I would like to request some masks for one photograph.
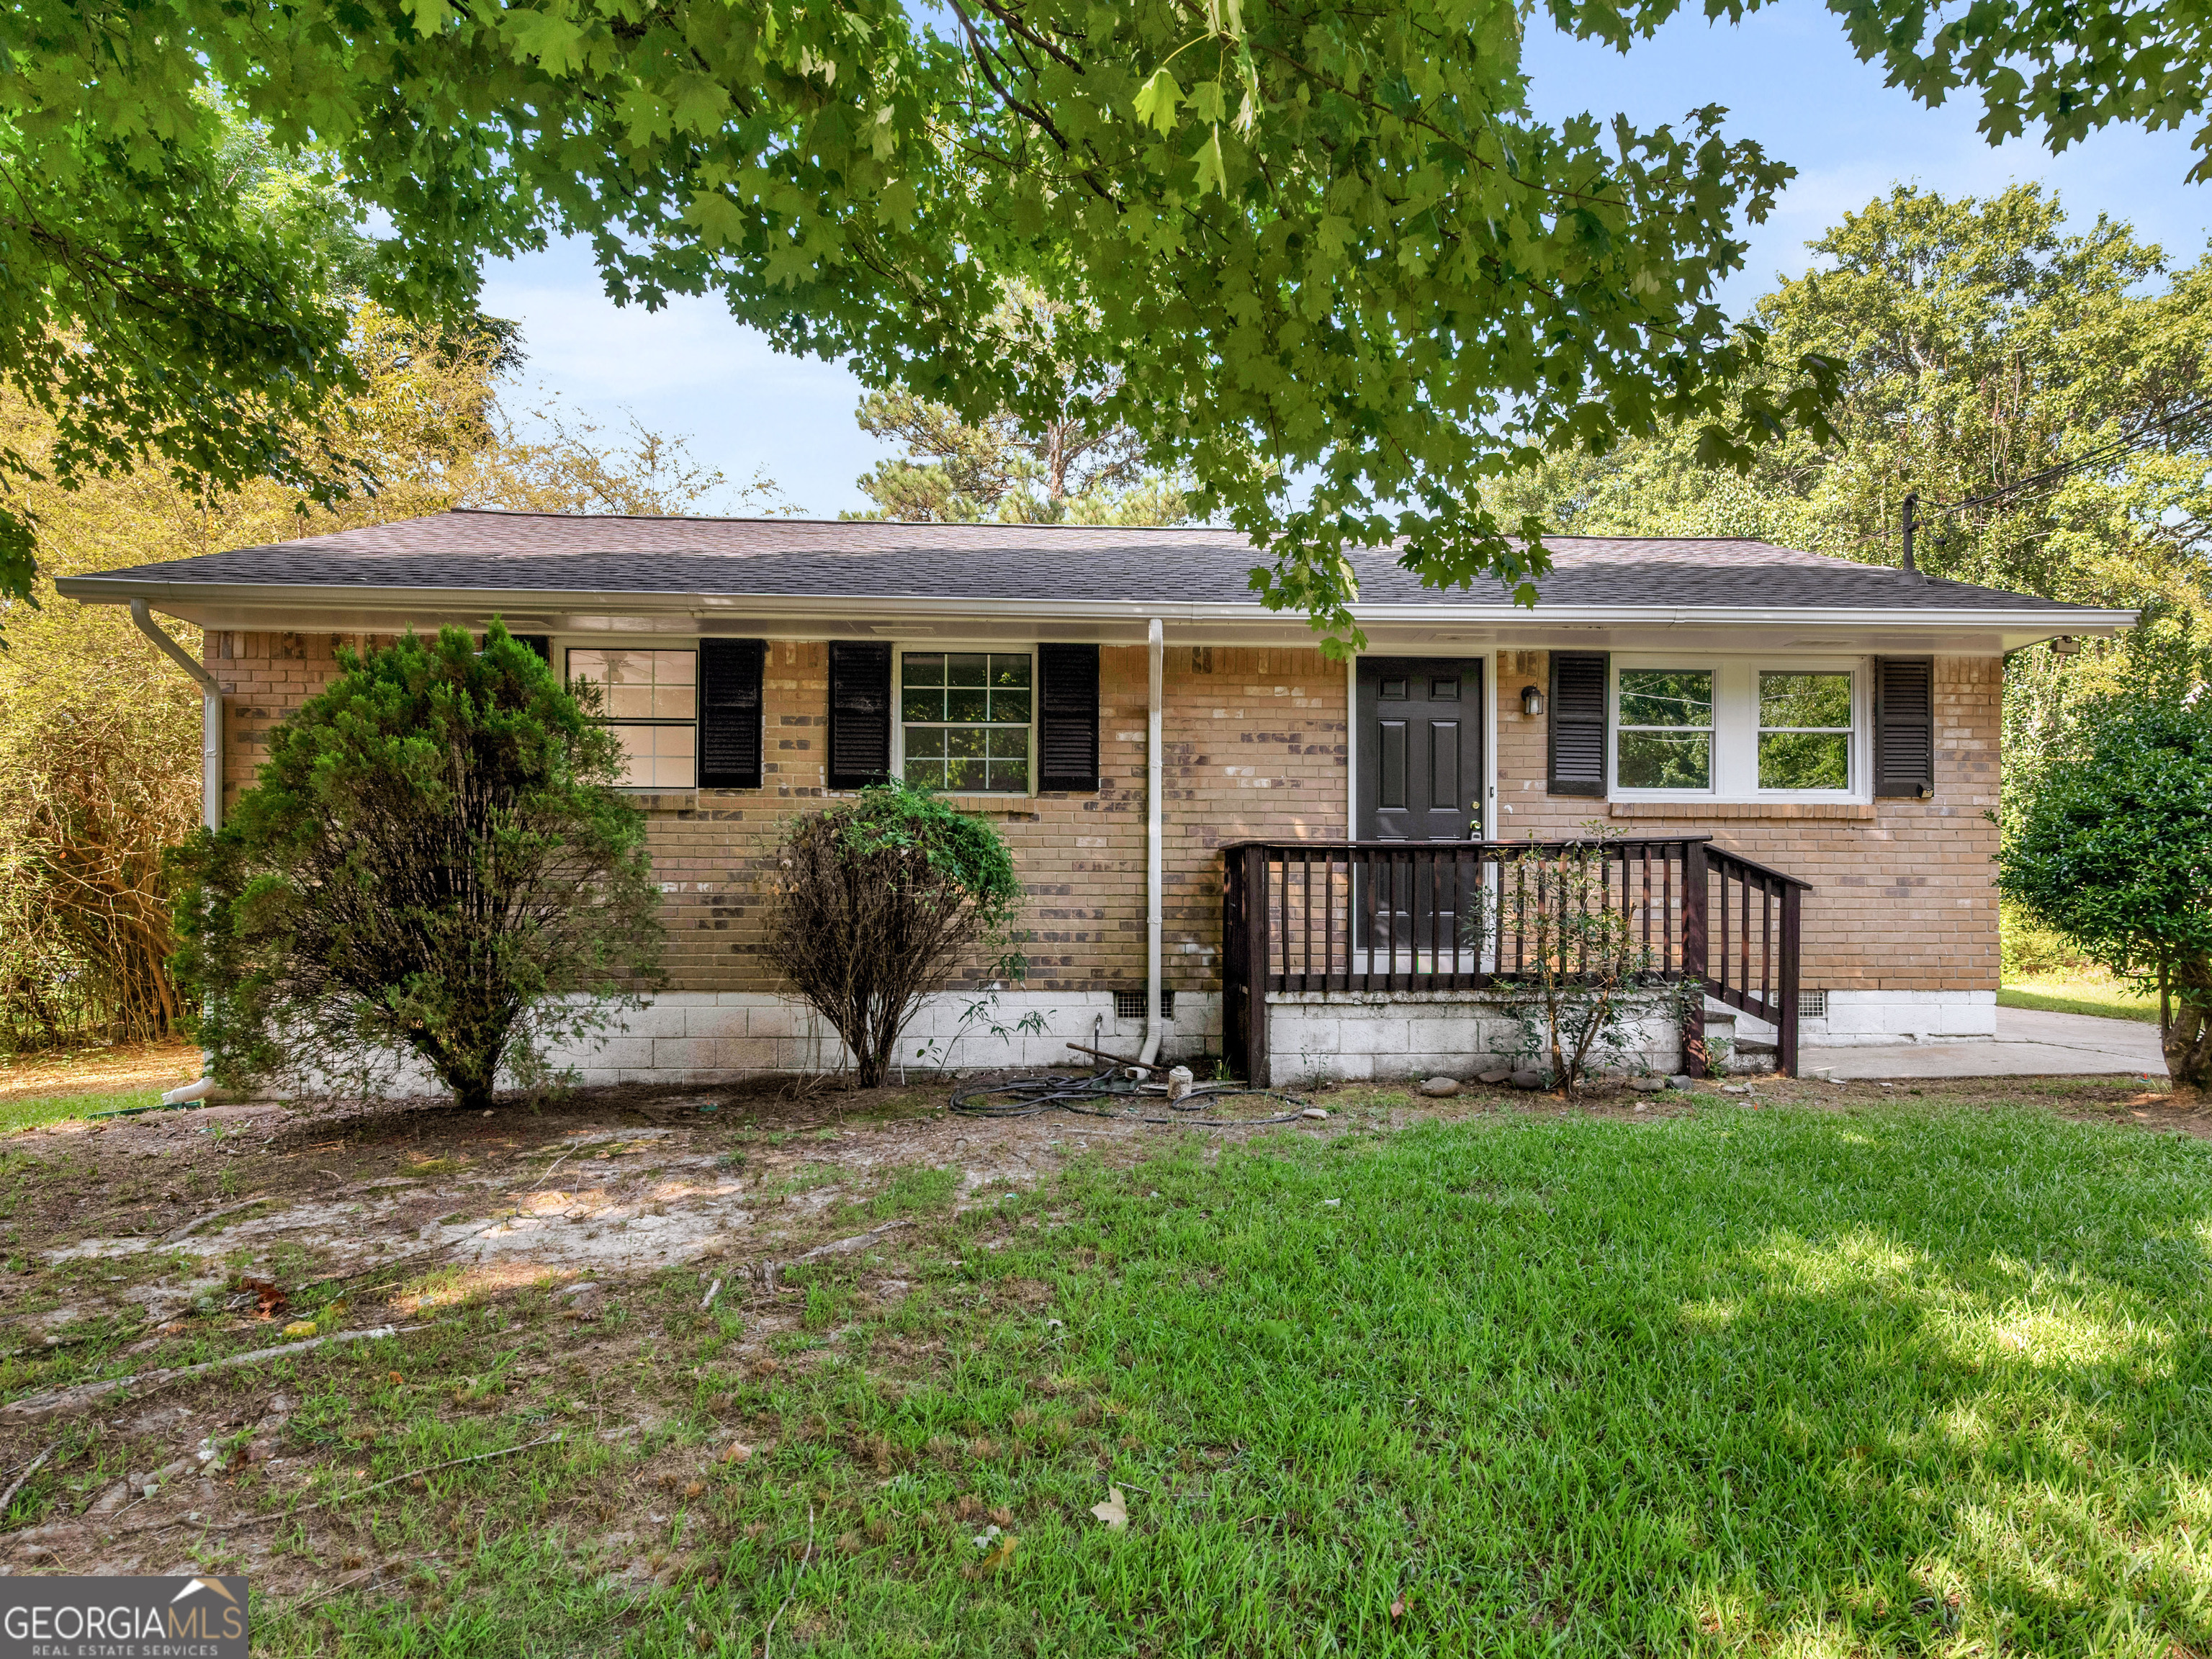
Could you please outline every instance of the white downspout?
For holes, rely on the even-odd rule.
[[[132,599],[130,603],[131,617],[139,629],[185,670],[202,689],[204,702],[203,739],[203,821],[209,830],[220,828],[222,812],[223,710],[222,688],[210,673],[154,622],[145,599]]]
[[[1165,1036],[1162,1017],[1164,865],[1162,799],[1164,779],[1163,749],[1164,628],[1162,619],[1153,617],[1148,624],[1147,825],[1147,1027],[1139,1063],[1150,1068],[1157,1060]]]
[[[223,709],[221,685],[208,671],[154,622],[146,599],[133,598],[129,605],[134,624],[162,651],[178,663],[201,688],[203,695],[203,821],[208,830],[220,829],[222,815]],[[202,1079],[162,1094],[160,1100],[164,1107],[187,1103],[208,1097],[216,1086],[204,1054]]]

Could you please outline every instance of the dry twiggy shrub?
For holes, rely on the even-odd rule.
[[[772,957],[793,987],[831,1024],[854,1057],[858,1085],[874,1088],[884,1081],[901,1035],[926,996],[946,985],[962,962],[1004,931],[1022,890],[1005,842],[993,826],[919,792],[885,784],[862,791],[858,801],[794,821],[786,830],[771,875],[768,929]],[[1013,957],[1001,957],[999,966],[1016,975]]]

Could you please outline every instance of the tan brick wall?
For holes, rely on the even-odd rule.
[[[1666,835],[1710,830],[1719,845],[1814,883],[1804,908],[1804,986],[1838,990],[1994,990],[1998,970],[1993,867],[2002,663],[1996,656],[1936,659],[1936,794],[1931,801],[1883,800],[1870,805],[1627,805],[1546,795],[1545,720],[1518,714],[1521,685],[1547,683],[1547,657],[1507,652],[1499,659],[1498,781],[1503,836],[1565,832],[1596,815]],[[1347,835],[1346,670],[1314,650],[1172,647],[1165,652],[1164,945],[1166,983],[1185,992],[1218,990],[1219,847],[1241,839],[1341,838]],[[1146,651],[1139,646],[1102,651],[1102,787],[1097,794],[963,799],[1005,830],[1030,893],[1030,988],[1048,991],[1141,988],[1145,969]],[[821,805],[827,694],[826,647],[821,642],[775,642],[766,667],[764,789],[648,797],[651,843],[666,898],[672,989],[768,992],[777,980],[761,958],[757,877],[786,817]],[[337,645],[376,643],[356,635],[211,632],[206,659],[227,693],[226,804],[252,781],[272,725],[331,677]]]
[[[382,636],[324,633],[210,631],[204,636],[204,661],[224,691],[224,808],[226,816],[241,790],[252,787],[259,766],[266,760],[269,734],[278,722],[326,683],[337,672],[336,653],[342,645],[358,648],[389,642]]]
[[[1532,652],[1504,653],[1500,664],[1498,785],[1505,836],[1564,833],[1594,817],[1609,817],[1620,827],[1668,835],[1710,832],[1716,844],[1814,884],[1803,905],[1802,986],[1834,990],[1994,990],[1998,985],[1996,902],[1993,880],[1997,831],[1985,816],[1997,805],[2002,665],[1998,656],[1936,658],[1936,794],[1930,800],[1882,799],[1867,805],[1616,804],[1547,795],[1547,721],[1519,714],[1518,692],[1525,684],[1548,684],[1548,656]]]
[[[1170,647],[1165,654],[1164,732],[1164,956],[1166,983],[1181,991],[1218,990],[1220,845],[1243,838],[1341,837],[1346,834],[1346,670],[1313,650]],[[1101,790],[1096,794],[959,798],[959,804],[989,817],[1007,836],[1027,890],[1030,990],[1140,989],[1146,971],[1145,836],[1146,653],[1143,647],[1106,647],[1101,662]],[[671,888],[665,902],[671,989],[681,991],[773,991],[778,980],[762,958],[757,879],[786,817],[823,805],[828,684],[824,642],[774,642],[764,671],[764,788],[646,797],[656,877]],[[355,635],[210,633],[206,660],[226,691],[226,805],[252,781],[273,725],[331,678],[338,645],[374,643]]]

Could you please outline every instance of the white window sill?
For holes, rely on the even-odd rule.
[[[1768,794],[1685,794],[1680,790],[1616,790],[1605,798],[1610,801],[1666,803],[1669,805],[1705,805],[1708,807],[1859,807],[1869,805],[1874,797],[1863,794],[1838,794],[1832,790],[1775,790]]]

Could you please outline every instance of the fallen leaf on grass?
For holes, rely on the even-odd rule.
[[[284,1327],[282,1334],[288,1338],[304,1338],[314,1335],[318,1328],[317,1322],[310,1319],[290,1322]]]
[[[718,1461],[726,1464],[740,1464],[749,1460],[752,1455],[752,1448],[742,1443],[733,1442],[721,1453]]]
[[[240,1275],[232,1288],[241,1297],[251,1296],[255,1303],[254,1318],[266,1320],[284,1310],[289,1302],[287,1294],[274,1279],[252,1275]]]
[[[1127,1517],[1124,1495],[1118,1487],[1109,1487],[1109,1498],[1103,1502],[1091,1506],[1091,1512],[1110,1529],[1121,1529],[1127,1526]]]
[[[1401,1594],[1395,1598],[1389,1607],[1389,1615],[1394,1620],[1401,1618],[1405,1612],[1405,1601]]]
[[[393,1385],[402,1385],[404,1380],[402,1373],[394,1370],[388,1373],[388,1382]]]
[[[963,1578],[974,1579],[985,1574],[1011,1567],[1020,1540],[1016,1534],[1006,1534],[998,1537],[994,1547],[976,1565],[962,1569]],[[1000,1530],[994,1527],[988,1530],[994,1534]]]

